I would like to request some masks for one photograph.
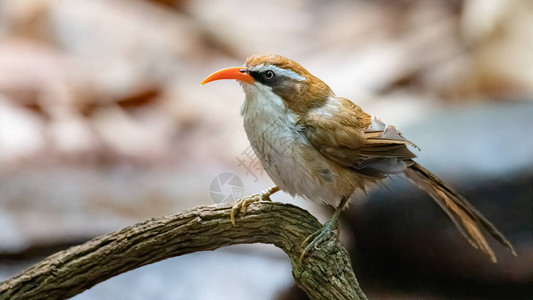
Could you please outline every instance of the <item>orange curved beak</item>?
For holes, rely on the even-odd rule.
[[[234,67],[232,68],[228,68],[217,71],[206,78],[202,81],[202,85],[212,81],[224,79],[233,79],[243,81],[247,83],[252,84],[255,82],[254,78],[246,72],[246,68],[240,67]]]

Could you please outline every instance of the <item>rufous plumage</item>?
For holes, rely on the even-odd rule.
[[[245,130],[252,147],[267,173],[277,186],[269,191],[263,199],[279,189],[293,196],[298,195],[316,203],[334,206],[337,210],[329,221],[306,241],[302,257],[336,228],[339,214],[357,189],[363,189],[393,174],[403,173],[415,184],[428,193],[447,214],[471,245],[487,254],[492,262],[496,262],[496,256],[486,240],[482,227],[514,254],[513,247],[494,225],[466,200],[434,175],[414,161],[415,155],[408,147],[417,147],[404,137],[394,126],[385,124],[377,118],[366,113],[358,106],[348,99],[336,96],[327,84],[311,74],[298,63],[278,55],[256,55],[247,59],[244,67],[228,68],[214,73],[205,79],[201,84],[220,79],[235,79],[239,81],[246,95],[241,111]]]

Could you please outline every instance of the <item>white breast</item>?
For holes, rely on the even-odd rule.
[[[330,172],[328,163],[324,157],[310,145],[306,137],[301,134],[296,125],[295,115],[283,105],[282,99],[271,91],[269,87],[260,85],[248,86],[244,83],[243,87],[246,93],[246,99],[241,109],[245,130],[251,145],[266,171],[276,185],[293,196],[298,195],[315,202],[336,205],[343,195],[339,194],[335,189],[335,183],[321,180],[315,177],[322,174],[311,174],[311,170],[325,170],[326,173]],[[337,177],[333,174],[329,174],[332,178]]]

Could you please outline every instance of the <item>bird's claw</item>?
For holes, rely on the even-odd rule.
[[[234,227],[236,226],[235,221],[235,217],[238,213],[239,212],[245,213],[249,205],[254,202],[263,200],[259,197],[259,193],[248,197],[237,200],[231,210],[230,216],[230,220],[232,224]]]
[[[303,249],[299,259],[300,263],[302,262],[305,257],[313,248],[316,250],[320,250],[318,245],[329,239],[333,233],[337,226],[335,220],[329,220],[318,230],[313,233],[306,238],[302,244]]]
[[[253,202],[264,201],[271,201],[270,196],[279,190],[276,186],[271,188],[267,189],[262,192],[258,194],[253,195],[237,200],[231,210],[230,216],[230,220],[233,226],[236,226],[235,220],[235,216],[240,212],[245,213],[247,209]]]

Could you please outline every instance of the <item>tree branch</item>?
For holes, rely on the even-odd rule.
[[[100,282],[127,271],[168,258],[198,251],[213,250],[227,245],[256,243],[269,243],[281,248],[290,258],[293,269],[293,275],[298,286],[304,290],[311,299],[367,299],[360,288],[353,272],[348,254],[335,236],[331,237],[317,249],[313,251],[300,263],[299,258],[302,249],[301,245],[305,238],[321,227],[320,223],[308,212],[296,206],[273,202],[263,201],[251,203],[246,213],[239,213],[236,219],[236,228],[230,222],[231,204],[224,204],[198,207],[187,211],[149,220],[94,239],[85,243],[54,254],[24,271],[20,274],[0,284],[0,299],[65,299],[78,294]]]

